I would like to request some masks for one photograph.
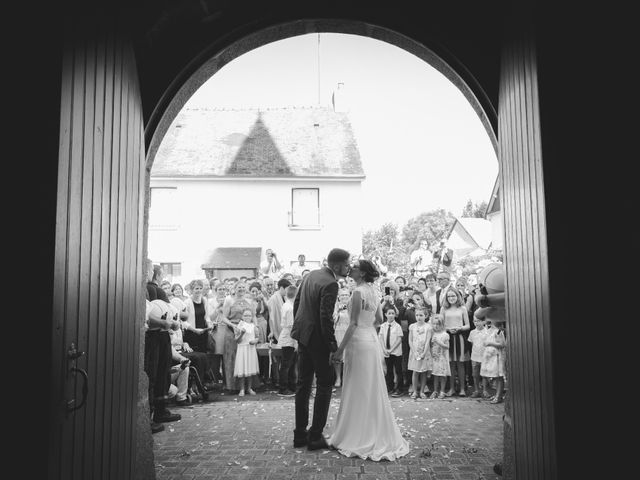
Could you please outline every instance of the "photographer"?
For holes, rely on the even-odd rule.
[[[283,267],[275,252],[271,249],[267,249],[265,253],[266,257],[264,261],[260,265],[260,272],[265,276],[267,276],[276,280],[280,278],[280,277],[283,272]]]
[[[400,319],[405,310],[404,301],[401,293],[400,288],[396,282],[391,280],[386,283],[384,289],[384,295],[381,300],[383,311],[386,311],[387,308],[393,308],[396,312],[396,322],[400,324]]]

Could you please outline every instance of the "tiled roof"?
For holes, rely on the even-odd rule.
[[[195,176],[239,176],[260,177],[303,176],[364,177],[360,156],[351,125],[346,113],[319,107],[291,107],[272,109],[219,109],[193,108],[183,109],[174,121],[162,142],[155,158],[151,173],[152,177]]]
[[[217,248],[212,252],[201,266],[201,268],[226,269],[246,269],[259,268],[261,256],[262,248],[258,247],[247,247],[245,248]]]

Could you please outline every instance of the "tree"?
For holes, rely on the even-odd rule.
[[[443,209],[437,209],[422,213],[417,216],[410,219],[404,227],[402,233],[402,240],[403,244],[409,253],[418,247],[420,240],[426,239],[430,249],[435,248],[440,240],[445,239],[455,221],[453,214]]]
[[[461,217],[470,218],[470,217],[475,218],[483,218],[488,204],[485,200],[479,203],[473,203],[471,199],[469,199],[466,204],[461,214]]]
[[[365,257],[371,259],[376,256],[380,256],[383,264],[391,271],[395,272],[403,268],[404,265],[408,263],[408,255],[400,241],[399,236],[398,226],[391,223],[386,223],[377,230],[370,230],[364,233],[362,240],[362,252]]]

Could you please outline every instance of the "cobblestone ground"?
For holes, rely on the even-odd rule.
[[[278,480],[291,479],[342,480],[481,479],[501,479],[493,471],[493,465],[502,459],[504,404],[494,405],[485,400],[451,397],[442,400],[414,399],[407,397],[391,398],[391,404],[402,432],[411,444],[411,453],[395,462],[366,460],[344,457],[334,450],[309,451],[305,448],[294,449],[292,443],[294,420],[294,397],[279,398],[274,391],[246,397],[215,395],[213,401],[170,410],[183,416],[180,421],[165,424],[165,430],[153,435],[157,480],[253,479]],[[331,434],[340,403],[339,388],[332,399],[325,435]]]

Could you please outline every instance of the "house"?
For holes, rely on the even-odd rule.
[[[475,256],[483,255],[488,249],[491,243],[491,222],[483,218],[466,217],[456,218],[448,234],[447,246],[454,250],[454,258],[459,259],[468,255]]]
[[[485,219],[491,223],[491,241],[489,249],[503,251],[503,246],[504,230],[500,198],[499,177],[498,177],[494,185],[492,193],[485,212]]]
[[[365,178],[359,152],[347,113],[335,107],[296,107],[261,109],[184,108],[176,118],[160,145],[151,173],[151,202],[149,214],[149,258],[162,265],[173,281],[186,282],[217,270],[229,275],[231,271],[252,269],[246,262],[249,257],[257,269],[268,248],[274,251],[286,269],[296,262],[299,254],[305,254],[309,266],[319,266],[331,248],[342,247],[356,254],[361,250],[362,227],[357,221],[361,183]],[[248,258],[237,255],[239,246],[252,253]],[[349,210],[349,221],[345,221],[345,207]]]

